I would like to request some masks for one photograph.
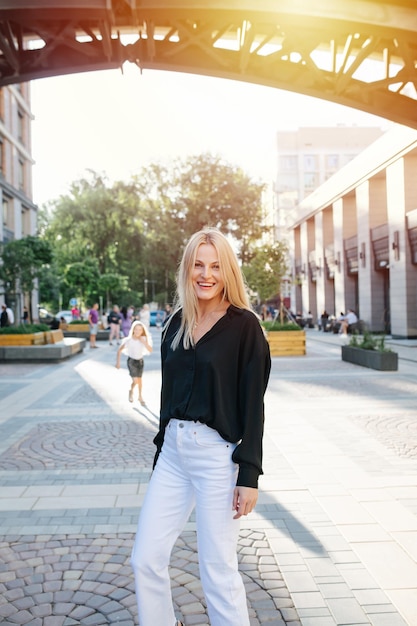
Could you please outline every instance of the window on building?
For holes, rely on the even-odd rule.
[[[23,160],[19,159],[18,164],[18,189],[22,191],[24,191],[25,187],[25,163]]]
[[[310,172],[306,172],[304,175],[304,188],[306,191],[310,191],[314,189],[319,186],[318,179],[318,178],[316,174]]]
[[[297,169],[297,157],[294,155],[281,155],[279,161],[280,166],[280,170],[285,171],[293,171]]]
[[[18,131],[17,136],[18,134],[18,140],[23,143],[24,139],[24,115],[19,109],[18,114]]]
[[[4,147],[3,140],[0,136],[0,174],[4,174]]]
[[[12,199],[4,195],[3,191],[2,204],[3,233],[3,243],[7,243],[14,239],[14,220],[13,203]]]
[[[28,208],[24,207],[21,212],[22,214],[22,236],[26,236],[31,234],[30,223],[30,211]]]
[[[306,154],[304,156],[304,170],[307,172],[313,172],[317,170],[317,159],[316,155],[312,155]]]
[[[289,174],[289,173],[285,175],[281,173],[277,177],[276,190],[279,192],[285,192],[290,191],[297,190],[299,185],[298,173]]]
[[[2,212],[3,226],[5,227],[12,228],[13,224],[12,223],[12,219],[11,202],[10,198],[9,198],[3,194],[2,203]]]
[[[335,154],[331,155],[330,153],[330,155],[326,155],[326,169],[329,170],[333,170],[333,171],[339,168],[339,155]]]

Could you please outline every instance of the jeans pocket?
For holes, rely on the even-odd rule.
[[[202,447],[209,448],[215,448],[224,447],[225,449],[230,448],[232,444],[231,444],[221,437],[221,435],[215,430],[207,426],[203,425],[199,425],[194,432],[194,439],[197,445]]]

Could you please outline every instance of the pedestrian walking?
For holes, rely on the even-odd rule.
[[[118,306],[114,305],[112,310],[108,316],[108,322],[110,326],[109,343],[111,346],[114,338],[119,345],[120,341],[121,315]]]
[[[144,304],[142,308],[140,309],[139,314],[139,318],[145,325],[148,329],[150,326],[150,308],[148,304]]]
[[[80,318],[80,311],[77,306],[78,305],[76,305],[72,307],[71,312],[72,320],[79,320]]]
[[[94,303],[94,304],[90,310],[88,316],[89,325],[90,329],[90,348],[97,348],[96,339],[98,331],[98,327],[99,315],[98,310],[99,306],[98,303]]]
[[[2,304],[2,309],[0,321],[1,325],[1,329],[10,325],[9,321],[9,317],[7,312],[7,308],[6,304]]]
[[[130,402],[133,402],[134,396],[134,387],[138,386],[138,399],[142,406],[146,405],[142,394],[142,380],[144,365],[143,357],[152,352],[152,339],[148,330],[142,322],[138,321],[134,321],[131,326],[128,336],[124,338],[117,352],[116,363],[116,368],[120,369],[120,360],[122,352],[127,355],[127,365],[132,381],[128,397]]]
[[[196,511],[200,574],[211,626],[250,626],[243,580],[238,571],[236,552],[240,518],[254,510],[258,494],[258,477],[262,472],[262,445],[264,414],[263,402],[271,365],[268,345],[258,319],[251,308],[238,260],[227,238],[217,229],[207,228],[194,234],[186,246],[179,269],[174,309],[163,331],[161,348],[162,376],[160,427],[154,441],[157,448],[153,472],[141,511],[132,556],[140,624],[144,626],[178,626],[171,599],[169,564],[172,548],[194,507]]]
[[[8,306],[6,304],[6,310],[9,322],[9,324],[11,327],[14,323],[15,319],[13,310]]]
[[[127,337],[129,334],[133,319],[133,313],[131,307],[127,308],[126,306],[122,307],[120,312],[121,314],[121,329],[123,336],[123,337]]]

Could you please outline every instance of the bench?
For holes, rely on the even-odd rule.
[[[77,338],[65,338],[55,343],[50,343],[42,345],[20,346],[0,346],[0,362],[10,361],[11,362],[50,362],[61,361],[77,354],[83,351],[86,344],[86,340]]]
[[[64,335],[62,330],[60,329],[55,329],[57,330],[53,330],[45,332],[45,340],[46,344],[55,344],[64,340]]]

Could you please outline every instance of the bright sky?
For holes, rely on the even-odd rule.
[[[113,70],[43,79],[32,82],[32,108],[35,118],[32,127],[32,151],[36,163],[33,169],[34,202],[40,205],[67,192],[71,182],[84,176],[87,169],[107,174],[110,180],[127,180],[152,161],[161,161],[208,152],[225,157],[229,163],[241,166],[253,179],[269,182],[274,180],[276,165],[275,135],[277,130],[294,129],[304,126],[330,126],[338,124],[387,127],[387,123],[376,117],[328,102],[271,88],[221,79],[166,72],[145,70],[142,75],[136,66],[125,63],[124,72]]]

